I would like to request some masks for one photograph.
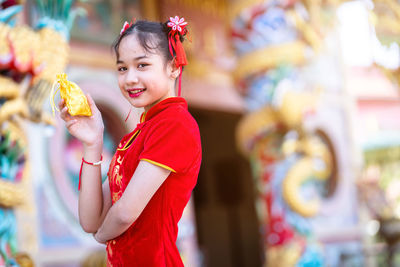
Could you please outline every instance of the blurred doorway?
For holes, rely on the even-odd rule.
[[[197,186],[194,191],[194,200],[199,247],[203,255],[204,266],[211,267],[231,267],[261,266],[262,258],[262,251],[259,226],[255,209],[255,191],[250,168],[248,161],[237,152],[235,140],[235,128],[241,117],[241,114],[190,108],[191,113],[198,123],[200,129],[203,152],[203,158]]]

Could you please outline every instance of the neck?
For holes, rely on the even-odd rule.
[[[169,93],[169,94],[166,95],[162,97],[156,101],[149,105],[144,107],[145,112],[147,112],[154,106],[164,100],[168,98],[175,97],[177,96],[174,94]]]

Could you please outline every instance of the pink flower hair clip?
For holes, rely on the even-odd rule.
[[[183,30],[184,30],[187,24],[187,23],[183,17],[181,18],[180,18],[177,16],[173,17],[175,18],[171,17],[170,16],[170,20],[167,24],[167,26],[171,27],[173,32],[178,31],[182,34],[183,34]]]

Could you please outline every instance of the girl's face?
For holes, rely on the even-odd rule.
[[[147,52],[142,46],[134,34],[123,38],[119,46],[119,58],[117,59],[118,79],[118,83],[123,96],[136,108],[144,107],[147,112],[152,106],[169,97],[175,96],[174,90],[175,80],[179,74],[179,70],[174,65],[172,60],[165,65],[165,60],[159,52],[155,50],[151,53]]]

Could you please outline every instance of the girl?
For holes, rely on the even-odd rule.
[[[96,240],[107,245],[108,266],[183,266],[176,244],[177,234],[177,224],[188,201],[196,183],[201,161],[201,142],[197,124],[188,111],[185,99],[175,95],[175,84],[179,75],[179,91],[182,66],[187,63],[181,43],[186,32],[184,19],[176,17],[165,23],[139,21],[129,24],[125,23],[114,45],[116,55],[118,75],[118,83],[122,94],[133,107],[145,109],[135,130],[122,138],[109,167],[108,178],[102,185],[100,172],[104,128],[101,115],[90,95],[86,95],[93,114],[89,117],[70,116],[63,101],[60,102],[61,115],[70,133],[82,142],[84,149],[82,161],[79,200],[79,216],[80,224],[86,232],[93,233]]]

